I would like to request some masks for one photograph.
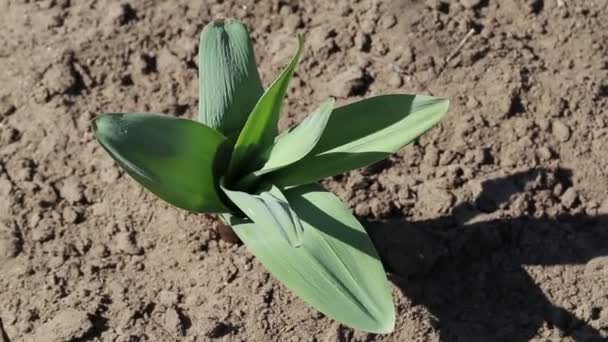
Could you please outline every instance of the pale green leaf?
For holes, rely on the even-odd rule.
[[[302,51],[303,39],[301,35],[298,35],[297,50],[295,54],[289,63],[262,96],[257,103],[249,116],[245,125],[242,130],[234,147],[229,169],[229,180],[240,174],[243,175],[248,171],[252,171],[264,162],[261,157],[261,153],[268,147],[272,145],[278,133],[278,122],[284,97]]]
[[[245,192],[229,190],[223,187],[222,188],[230,200],[236,204],[251,220],[262,226],[271,226],[275,228],[277,233],[292,247],[297,247],[301,245],[302,225],[292,209],[290,208],[286,198],[277,187],[273,186],[269,190],[261,192],[259,195],[252,195]]]
[[[312,183],[324,178],[368,165],[383,159],[394,153],[437,124],[447,111],[449,103],[448,99],[419,95],[384,95],[367,99],[334,109],[319,141],[308,155],[297,162],[269,174],[270,181],[283,187]]]
[[[283,239],[280,226],[265,224],[258,220],[251,221],[227,214],[223,216],[247,247],[274,276],[303,300],[326,315],[351,327],[375,333],[388,333],[393,330],[395,321],[395,311],[390,288],[384,271],[376,251],[365,230],[339,199],[315,183],[285,190],[284,195],[302,223],[302,244],[296,248]],[[247,206],[241,209],[247,211]]]
[[[263,93],[263,87],[257,69],[252,41],[246,28],[242,23],[231,19],[214,20],[205,27],[201,33],[199,47],[199,121],[223,133],[227,136],[238,135],[255,105]]]
[[[150,191],[162,199],[180,208],[195,212],[222,212],[227,211],[218,192],[217,176],[226,166],[228,157],[224,145],[226,138],[219,132],[198,122],[156,114],[138,113],[128,114],[103,114],[97,117],[92,124],[95,136],[103,147],[128,174]]]
[[[331,113],[335,100],[329,99],[321,104],[314,112],[309,115],[299,124],[278,136],[274,144],[263,153],[268,156],[266,163],[258,170],[252,173],[256,176],[260,176],[291,164],[301,159],[309,153],[314,147],[321,137]]]

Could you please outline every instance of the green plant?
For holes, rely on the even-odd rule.
[[[200,95],[198,122],[155,114],[133,113],[125,114],[113,113],[100,115],[93,121],[93,130],[99,142],[127,173],[160,198],[180,208],[197,213],[219,213],[249,249],[271,273],[306,302],[325,314],[352,327],[376,333],[388,333],[394,329],[395,314],[390,287],[376,251],[365,230],[340,200],[318,184],[319,180],[373,163],[389,156],[435,125],[446,113],[448,106],[446,99],[414,95],[383,95],[335,108],[333,98],[324,102],[298,125],[280,133],[277,126],[282,102],[302,51],[303,40],[299,35],[297,51],[289,63],[264,92],[256,66],[252,42],[244,25],[234,20],[216,20],[205,27],[200,37],[199,60]]]

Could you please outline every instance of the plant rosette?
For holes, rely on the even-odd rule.
[[[264,89],[256,66],[252,41],[246,27],[237,20],[214,20],[204,28],[200,36],[199,51],[199,115],[196,121],[149,113],[104,113],[95,118],[92,127],[98,142],[130,176],[161,199],[179,208],[196,213],[217,213],[234,231],[245,245],[274,276],[304,301],[326,315],[351,327],[375,333],[389,333],[394,329],[395,311],[389,283],[377,253],[366,231],[344,204],[319,184],[320,180],[374,163],[391,155],[437,124],[448,110],[448,99],[426,96],[402,94],[376,96],[338,107],[331,98],[321,104],[301,122],[283,132],[278,131],[278,121],[286,91],[302,52],[303,40],[300,34],[297,38],[297,49],[293,57],[268,88]]]

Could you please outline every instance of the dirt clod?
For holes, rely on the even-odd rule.
[[[552,123],[552,130],[553,134],[559,141],[563,142],[567,141],[570,137],[570,129],[566,124],[559,120],[557,120]]]
[[[33,341],[50,342],[60,342],[77,340],[82,337],[93,328],[93,326],[89,318],[87,313],[73,308],[69,308],[55,314],[52,318],[37,329]]]

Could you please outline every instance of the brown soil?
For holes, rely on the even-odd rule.
[[[608,338],[608,22],[608,1],[531,0],[389,1],[284,1],[4,0],[0,2],[0,336],[0,341],[457,341],[599,341]],[[396,332],[380,337],[351,330],[315,312],[275,281],[243,246],[219,240],[213,217],[189,214],[162,203],[126,176],[93,140],[89,120],[101,111],[153,111],[194,118],[197,106],[197,36],[203,25],[220,15],[241,18],[251,27],[263,79],[268,83],[293,51],[295,31],[305,32],[307,49],[290,90],[283,127],[295,122],[332,94],[344,103],[375,94],[391,92],[425,93],[450,97],[452,107],[444,123],[387,161],[324,182],[346,202],[367,225],[391,276],[398,313]]]

